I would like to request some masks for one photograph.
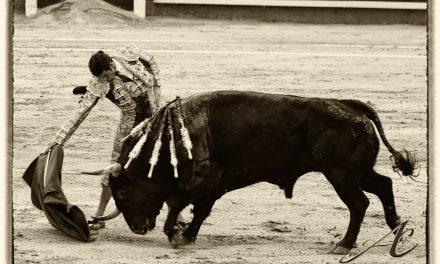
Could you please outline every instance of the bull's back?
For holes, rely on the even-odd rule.
[[[367,117],[343,100],[316,98],[307,98],[289,95],[273,94],[253,92],[224,91],[197,95],[185,99],[184,104],[187,111],[191,113],[192,131],[204,137],[200,140],[210,149],[209,155],[224,165],[253,167],[260,170],[266,166],[269,169],[291,167],[297,164],[310,162],[314,146],[325,131],[331,131],[336,135],[351,134],[353,126],[365,126],[372,130],[371,125]],[[352,137],[353,143],[358,139]]]
[[[249,92],[242,92],[228,91],[197,95],[190,97],[183,102],[185,110],[190,113],[190,120],[193,132],[200,136],[195,142],[203,142],[204,147],[209,147],[209,156],[224,166],[244,168],[248,170],[270,170],[287,166],[305,153],[297,150],[303,149],[305,133],[304,126],[309,112],[308,99],[294,96]]]

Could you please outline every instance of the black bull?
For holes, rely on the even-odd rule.
[[[149,160],[156,138],[147,139],[138,157],[117,177],[111,177],[110,184],[117,208],[122,212],[127,223],[133,232],[143,234],[154,227],[156,217],[166,200],[170,208],[164,227],[164,231],[173,245],[183,245],[194,241],[203,222],[209,214],[216,200],[226,193],[259,182],[269,182],[283,189],[287,198],[291,198],[293,186],[300,176],[312,171],[323,173],[350,211],[350,220],[347,232],[333,253],[345,253],[354,246],[369,202],[364,191],[377,195],[383,204],[386,222],[392,230],[399,224],[400,219],[396,212],[391,179],[378,173],[373,169],[379,150],[379,141],[372,123],[375,125],[383,142],[392,155],[393,169],[402,171],[403,175],[409,176],[413,174],[415,159],[406,151],[401,153],[395,150],[387,140],[376,112],[369,106],[357,100],[340,100],[245,92],[226,91],[197,95],[181,100],[181,110],[188,128],[193,146],[193,160],[181,158],[186,156],[185,148],[177,146],[179,161],[178,167],[179,175],[177,180],[173,175],[166,133],[158,162],[151,179],[146,177],[150,168]],[[177,215],[189,204],[193,204],[193,219],[185,230],[176,228]],[[135,138],[126,142],[124,147],[125,155],[133,148]],[[173,108],[171,104],[159,111],[156,116],[164,114],[166,108]],[[159,128],[155,124],[150,134]]]

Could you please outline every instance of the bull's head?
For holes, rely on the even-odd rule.
[[[170,194],[170,182],[165,182],[158,177],[149,179],[145,174],[137,175],[136,171],[128,169],[124,170],[120,164],[112,164],[104,169],[92,172],[87,172],[87,174],[111,174],[109,183],[115,203],[118,209],[122,213],[127,224],[134,233],[143,235],[154,228],[156,219],[164,202]],[[118,211],[106,216],[94,218],[98,220],[108,220],[118,216]]]

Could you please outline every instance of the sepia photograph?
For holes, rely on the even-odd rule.
[[[15,0],[9,2],[9,92],[8,166],[6,179],[8,238],[6,263],[211,263],[215,264],[324,263],[433,263],[432,224],[433,179],[431,129],[433,104],[431,75],[432,7],[428,0]]]

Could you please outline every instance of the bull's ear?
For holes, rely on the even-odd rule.
[[[73,89],[73,94],[77,95],[78,94],[85,94],[87,91],[87,86],[78,86]]]

